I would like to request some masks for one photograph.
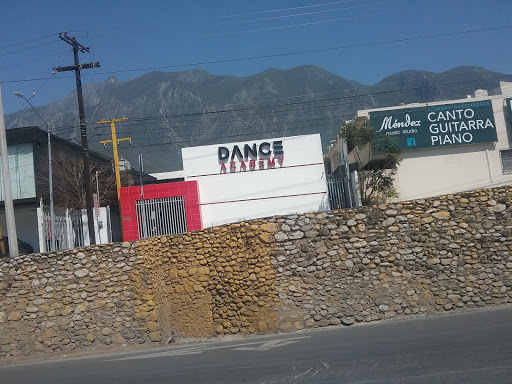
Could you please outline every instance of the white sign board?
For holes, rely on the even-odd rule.
[[[320,134],[258,140],[250,140],[243,142],[195,147],[183,148],[182,153],[185,181],[198,180],[199,196],[203,226],[207,227],[256,218],[277,215],[320,211],[327,203],[327,189],[324,171]]]
[[[95,216],[98,217],[99,217],[99,204],[98,195],[95,193],[93,193],[93,197],[95,212]]]

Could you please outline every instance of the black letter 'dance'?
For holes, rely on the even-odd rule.
[[[252,143],[252,148],[249,144],[245,144],[244,147],[244,157],[246,160],[250,158],[251,159],[256,159],[257,157],[257,147],[255,143],[253,145]]]
[[[229,150],[225,147],[218,147],[218,160],[222,162],[229,159]]]
[[[239,161],[241,161],[243,160],[243,156],[237,144],[233,147],[233,151],[231,157],[232,162],[235,158],[235,156],[237,156]]]
[[[274,141],[273,144],[273,149],[274,157],[284,156],[284,151],[282,143],[282,141]]]
[[[264,142],[260,144],[259,149],[259,154],[261,158],[266,158],[270,156],[271,154],[270,143],[266,142]]]

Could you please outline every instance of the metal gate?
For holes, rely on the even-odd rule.
[[[169,197],[156,199],[140,200],[136,202],[137,225],[139,238],[143,238],[167,235],[181,234],[187,232],[186,211],[185,212],[184,195],[177,197]]]
[[[58,208],[54,214],[53,226],[53,230],[55,237],[55,250],[59,250],[82,247],[89,245],[89,236],[86,210],[71,210]],[[40,252],[49,252],[52,248],[52,222],[48,207],[41,205],[37,210],[38,223],[39,243]],[[106,228],[100,224],[100,218],[96,216],[95,225],[95,229],[97,244],[104,244],[112,241],[110,211],[110,207],[100,207],[99,211],[103,218],[104,223],[106,218]],[[103,230],[103,236],[99,236]]]
[[[54,215],[54,222],[55,248],[57,250],[66,249],[68,244],[67,237],[67,227],[66,216]],[[43,227],[44,231],[43,233],[44,249],[41,251],[43,252],[47,251],[51,249],[51,225],[52,225],[49,213],[43,213]]]
[[[82,247],[86,244],[85,240],[84,225],[87,226],[87,223],[84,223],[83,216],[81,211],[76,211],[69,214],[68,226],[69,240],[69,247],[72,248]]]
[[[347,178],[332,178],[327,180],[328,187],[328,191],[330,207],[333,211],[335,209],[350,208],[353,206],[351,199],[350,187]]]
[[[80,247],[86,245],[84,237],[84,225],[81,211],[71,211],[68,210],[64,213],[58,213],[54,214],[54,222],[55,250],[59,250]],[[40,243],[40,252],[45,252],[51,250],[51,229],[52,223],[50,213],[46,212],[42,212],[42,223],[40,236],[42,237]]]

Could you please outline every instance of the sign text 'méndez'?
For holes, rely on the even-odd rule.
[[[378,133],[396,138],[399,144],[400,149],[428,148],[481,143],[498,141],[491,101],[487,101],[420,107],[413,107],[393,110],[370,112],[370,123]]]

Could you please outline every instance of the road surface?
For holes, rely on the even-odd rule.
[[[119,383],[127,384],[224,383],[307,383],[374,384],[398,383],[405,384],[461,383],[468,384],[512,383],[512,306],[503,308],[424,318],[397,320],[350,327],[341,327],[223,342],[178,346],[119,354],[113,354],[84,358],[0,367],[0,383],[4,384]]]

